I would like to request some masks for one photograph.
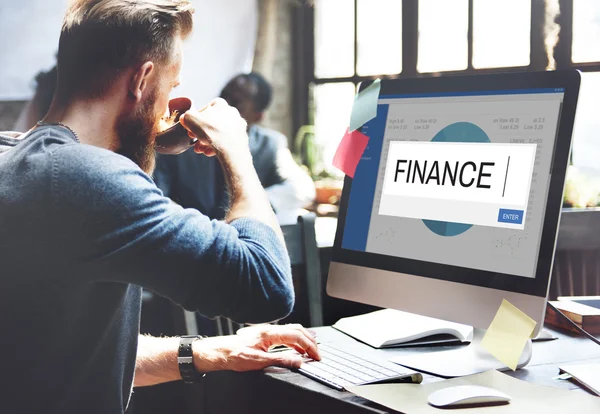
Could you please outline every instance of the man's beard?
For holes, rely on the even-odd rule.
[[[158,124],[154,109],[157,94],[155,90],[150,93],[148,97],[141,107],[128,118],[120,120],[117,127],[117,131],[120,143],[120,147],[118,153],[130,159],[134,162],[146,173],[151,175],[155,167],[155,154],[154,143],[158,130]]]

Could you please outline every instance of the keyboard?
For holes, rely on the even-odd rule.
[[[359,356],[347,350],[343,350],[323,342],[319,347],[321,361],[307,359],[298,370],[302,374],[324,384],[341,391],[351,386],[387,382],[397,382],[420,383],[423,375],[390,362],[383,360],[375,360],[370,357]]]

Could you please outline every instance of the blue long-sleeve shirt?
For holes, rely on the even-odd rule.
[[[125,411],[133,380],[141,303],[141,287],[149,289],[191,310],[196,310],[210,317],[224,315],[240,322],[267,321],[283,317],[290,312],[294,301],[289,261],[286,250],[271,228],[253,219],[239,219],[230,224],[209,219],[195,210],[182,208],[170,202],[139,167],[128,159],[110,151],[79,143],[71,131],[59,126],[45,126],[36,129],[14,148],[0,156],[0,326],[1,332],[0,353],[7,362],[3,364],[2,405],[18,407],[20,412],[58,412],[115,413]]]

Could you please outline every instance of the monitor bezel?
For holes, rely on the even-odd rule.
[[[575,70],[558,71],[493,74],[438,77],[411,79],[382,79],[380,95],[441,93],[550,88],[564,88],[563,102],[559,119],[557,135],[551,166],[551,175],[535,278],[513,275],[443,264],[346,249],[341,247],[346,220],[346,215],[353,179],[346,175],[341,198],[336,235],[332,253],[332,262],[342,263],[390,271],[441,280],[543,297],[547,296],[563,199],[564,184],[571,147],[571,141],[580,82],[580,73]],[[365,88],[369,83],[363,82],[361,90]]]

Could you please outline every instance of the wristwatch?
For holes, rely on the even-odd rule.
[[[195,383],[199,382],[204,378],[205,374],[197,371],[194,365],[193,359],[192,344],[196,341],[206,338],[206,336],[192,335],[187,336],[181,336],[178,351],[178,365],[182,380],[186,383]]]

